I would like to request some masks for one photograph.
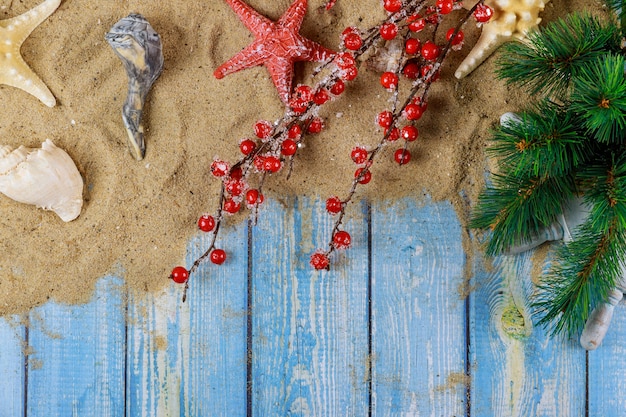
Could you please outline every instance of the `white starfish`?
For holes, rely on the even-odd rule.
[[[47,0],[23,14],[6,20],[0,20],[0,83],[21,89],[36,97],[49,107],[53,107],[57,101],[45,84],[28,66],[21,56],[20,50],[23,43],[33,30],[55,11],[60,4],[61,0]]]
[[[493,53],[499,46],[508,41],[515,39],[522,40],[526,38],[528,31],[536,27],[542,21],[538,16],[540,12],[544,10],[545,4],[550,0],[486,0],[485,4],[493,9],[493,15],[490,21],[483,25],[481,35],[474,47],[459,66],[455,73],[455,77],[460,79],[469,74]]]

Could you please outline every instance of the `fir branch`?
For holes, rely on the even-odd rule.
[[[599,18],[586,14],[572,14],[563,19],[557,20],[538,30],[530,32],[526,43],[514,42],[503,46],[504,51],[497,63],[497,75],[508,83],[527,88],[531,94],[544,94],[548,96],[564,97],[568,92],[571,78],[577,74],[582,66],[609,51],[620,51],[619,30],[614,22],[602,22]]]
[[[591,311],[602,302],[606,302],[609,294],[620,277],[626,256],[626,156],[622,156],[616,161],[612,161],[608,170],[599,165],[592,166],[584,172],[584,177],[594,177],[596,185],[585,193],[585,201],[590,210],[589,217],[579,230],[575,232],[573,241],[559,248],[555,263],[544,282],[538,288],[538,295],[534,303],[537,308],[538,323],[550,328],[553,334],[568,333],[572,335],[581,331]]]
[[[617,219],[613,219],[605,233],[598,233],[593,226],[594,219],[590,219],[575,236],[575,240],[559,248],[556,256],[558,260],[545,279],[538,287],[538,291],[533,305],[536,309],[535,315],[538,319],[538,324],[547,327],[553,335],[567,333],[570,337],[581,331],[591,311],[601,303],[606,301],[621,273],[620,265],[624,258],[624,247],[626,240],[623,227],[619,229]]]
[[[489,228],[493,232],[486,246],[486,252],[490,255],[496,255],[506,251],[515,245],[523,243],[538,235],[543,228],[547,227],[556,221],[557,215],[562,212],[562,204],[575,193],[576,188],[573,176],[567,175],[560,177],[543,177],[492,174],[493,184],[489,185],[480,195],[472,217],[470,221],[470,227],[484,229]]]
[[[537,177],[559,176],[570,174],[573,168],[578,166],[585,161],[585,137],[579,132],[575,115],[557,104],[546,101],[542,101],[531,110],[521,113],[519,122],[510,122],[493,130],[493,143],[487,150],[488,155],[499,158],[500,166],[505,169],[508,175],[529,175]]]
[[[624,76],[624,58],[620,55],[607,54],[597,58],[581,68],[577,76],[573,81],[573,88],[571,96],[571,109],[580,114],[584,126],[589,129],[589,134],[602,143],[622,143],[626,132],[626,80]]]

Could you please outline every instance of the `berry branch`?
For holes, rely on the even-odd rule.
[[[457,50],[461,48],[464,36],[461,28],[473,15],[479,23],[488,21],[492,13],[482,0],[475,4],[454,28],[450,28],[446,34],[447,43],[441,49],[436,43],[436,36],[443,16],[460,7],[460,3],[449,0],[437,0],[435,7],[426,7],[425,17],[414,14],[400,14],[401,19],[393,19],[381,25],[378,32],[380,37],[388,42],[389,49],[395,49],[397,57],[392,68],[388,64],[380,79],[381,85],[392,94],[392,103],[391,110],[385,110],[378,114],[376,121],[379,126],[385,130],[381,139],[375,147],[369,151],[360,145],[352,149],[351,158],[359,167],[356,171],[349,190],[345,198],[341,199],[336,195],[326,199],[326,209],[329,214],[337,216],[331,232],[331,238],[326,250],[320,249],[311,254],[310,265],[317,270],[329,269],[331,255],[334,251],[349,248],[351,241],[351,235],[341,228],[346,212],[347,205],[351,202],[359,186],[369,183],[372,177],[371,168],[377,155],[390,143],[402,138],[405,144],[394,152],[394,160],[400,165],[405,165],[411,160],[411,154],[408,148],[409,144],[418,138],[418,130],[415,123],[427,108],[427,97],[432,83],[438,80],[441,65],[451,50]],[[413,80],[410,89],[403,103],[399,106],[400,73]],[[412,37],[412,33],[422,32],[428,22],[433,28],[429,39],[422,45],[419,39]],[[386,0],[383,5],[390,14],[403,6],[400,1]],[[367,41],[376,42],[379,38],[374,34],[369,37]],[[399,129],[401,121],[409,122]],[[407,57],[420,54],[419,59]],[[398,43],[405,47],[399,48]]]
[[[368,151],[362,147],[354,147],[351,157],[359,165],[346,198],[332,197],[325,202],[328,213],[339,214],[333,230],[333,239],[327,251],[314,253],[310,263],[317,269],[328,268],[330,254],[335,250],[350,247],[350,234],[339,229],[345,215],[345,205],[351,201],[359,185],[368,183],[371,178],[370,168],[377,154],[389,143],[402,137],[405,141],[404,147],[396,152],[395,159],[401,165],[409,162],[411,155],[406,145],[418,138],[418,130],[413,124],[426,109],[426,96],[431,84],[439,77],[439,68],[451,48],[460,47],[463,37],[460,28],[473,13],[479,22],[476,11],[485,7],[480,0],[448,35],[448,42],[442,50],[434,41],[441,17],[462,6],[458,0],[437,0],[435,6],[426,6],[427,0],[384,0],[383,5],[389,16],[379,24],[362,32],[357,27],[349,27],[342,32],[342,49],[313,71],[315,77],[325,74],[314,86],[298,85],[291,96],[289,103],[282,117],[274,123],[262,120],[256,122],[253,127],[254,135],[239,142],[241,158],[232,165],[217,157],[211,164],[211,173],[221,184],[215,215],[203,214],[198,221],[198,229],[212,235],[209,246],[203,254],[194,261],[189,269],[182,266],[174,267],[169,279],[184,286],[183,301],[185,301],[190,277],[207,258],[216,265],[224,264],[228,254],[217,245],[217,238],[222,224],[227,217],[242,211],[242,205],[249,209],[255,222],[264,200],[262,189],[265,180],[287,167],[287,179],[292,174],[294,161],[306,138],[322,131],[325,126],[319,112],[326,103],[340,96],[348,83],[357,77],[363,58],[384,42],[391,46],[400,31],[404,40],[404,48],[400,48],[400,55],[389,61],[394,63],[392,70],[385,70],[380,83],[394,94],[392,110],[381,112],[377,119],[379,125],[387,130],[374,150]],[[398,107],[399,73],[413,80],[411,90],[402,105]],[[420,32],[429,24],[433,25],[432,38],[423,44],[410,34]],[[411,122],[400,129],[396,126],[402,117]],[[425,9],[423,18],[419,13]],[[420,69],[418,61],[424,64]]]

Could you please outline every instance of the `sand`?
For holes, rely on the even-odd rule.
[[[264,67],[250,69],[216,81],[212,74],[217,66],[247,45],[253,38],[223,1],[123,1],[63,0],[58,10],[32,33],[22,46],[22,56],[57,98],[57,106],[50,109],[22,90],[2,85],[0,91],[3,110],[0,119],[0,144],[36,147],[48,137],[72,156],[85,181],[85,203],[79,219],[66,224],[53,214],[0,196],[0,315],[23,312],[51,298],[72,304],[89,300],[97,278],[111,272],[122,275],[131,289],[152,292],[170,283],[167,279],[172,267],[183,262],[187,240],[197,232],[196,218],[204,212],[214,212],[220,183],[210,177],[209,166],[215,155],[231,161],[238,157],[238,141],[249,135],[256,119],[277,120],[285,110]],[[428,112],[419,123],[420,139],[412,146],[413,158],[409,165],[398,168],[387,151],[374,166],[372,183],[359,189],[357,199],[368,198],[375,202],[392,202],[404,196],[453,200],[462,219],[483,183],[485,164],[484,149],[490,130],[502,112],[519,110],[524,102],[519,93],[493,78],[493,57],[466,79],[458,81],[451,74],[478,37],[480,31],[471,23],[466,29],[466,46],[447,61],[441,79],[430,91]],[[387,93],[378,85],[379,74],[363,69],[341,98],[323,108],[327,129],[312,139],[299,154],[291,178],[286,182],[284,174],[275,175],[265,183],[265,196],[276,199],[294,194],[323,199],[331,195],[346,195],[355,168],[348,155],[354,144],[374,145],[382,135],[374,123],[375,114],[389,106]],[[147,147],[146,159],[138,163],[129,155],[120,113],[127,89],[126,71],[103,37],[112,25],[133,11],[143,14],[163,39],[164,71],[154,86],[144,115]],[[321,12],[322,0],[311,0],[301,34],[336,50],[341,31],[347,26],[371,27],[385,16],[379,0],[340,0],[330,12]],[[583,0],[552,0],[543,15],[545,21],[584,7],[601,7],[596,1],[589,5]],[[16,16],[39,4],[39,0],[0,0],[0,19]],[[291,4],[291,0],[249,0],[250,5],[274,20]],[[297,64],[295,81],[309,84],[313,64]]]

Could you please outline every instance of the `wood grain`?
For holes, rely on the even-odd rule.
[[[124,298],[120,279],[110,276],[98,282],[93,302],[85,305],[71,306],[49,303],[32,311],[29,318],[28,350],[27,406],[26,415],[51,417],[77,415],[124,416],[124,379],[125,359],[123,342],[125,335],[125,314]]]
[[[24,415],[25,393],[25,379],[27,374],[25,366],[26,357],[24,353],[27,334],[26,327],[21,324],[19,317],[0,318],[0,416],[4,417]]]
[[[574,340],[549,339],[541,328],[534,327],[532,323],[529,298],[532,290],[531,278],[532,252],[516,256],[504,256],[497,258],[487,272],[483,262],[477,265],[473,283],[475,290],[471,296],[471,360],[473,372],[471,398],[472,403],[471,416],[585,416],[585,380],[586,376],[585,353]]]
[[[33,416],[415,416],[419,415],[487,417],[491,416],[610,417],[626,415],[625,351],[626,309],[620,302],[602,347],[588,354],[573,340],[552,339],[532,324],[529,299],[533,291],[530,272],[542,268],[530,253],[487,260],[474,253],[470,296],[464,300],[466,259],[461,242],[461,226],[450,204],[404,200],[390,206],[350,205],[350,220],[341,226],[352,234],[353,248],[334,254],[332,271],[313,272],[307,263],[311,252],[329,242],[333,218],[324,211],[323,203],[301,198],[283,202],[269,201],[255,228],[244,222],[228,225],[217,244],[227,249],[229,260],[219,267],[206,262],[191,279],[187,303],[181,303],[182,287],[172,284],[158,294],[128,294],[121,279],[110,275],[100,281],[90,304],[71,306],[49,303],[30,312],[27,320],[18,317],[0,319],[0,417]],[[211,235],[200,233],[188,242],[187,264],[206,248]]]
[[[462,287],[465,258],[461,242],[461,227],[450,203],[429,203],[419,208],[414,202],[405,200],[388,208],[374,208],[372,214],[372,347],[373,353],[372,376],[372,404],[374,416],[427,415],[465,415],[467,379],[465,372],[466,342],[465,302],[459,291]]]
[[[257,228],[253,230],[252,300],[252,413],[257,416],[362,416],[367,414],[368,401],[367,366],[368,362],[367,315],[367,223],[365,213],[355,210],[345,227],[352,235],[354,246],[347,257],[340,253],[331,272],[315,272],[308,264],[310,255],[316,247],[326,246],[330,240],[331,216],[325,212],[322,204],[314,204],[307,200],[299,199],[285,209],[274,203],[264,212]]]

